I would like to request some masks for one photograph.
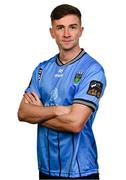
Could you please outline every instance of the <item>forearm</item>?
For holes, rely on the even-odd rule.
[[[74,115],[70,113],[71,114],[61,115],[63,116],[58,116],[49,120],[45,121],[46,122],[41,122],[41,125],[45,127],[50,128],[54,130],[66,132],[72,132],[76,133],[80,131],[81,130],[81,126],[77,120],[77,119]]]
[[[79,104],[74,104],[73,106],[72,104],[71,111],[67,114],[66,114],[59,116],[56,117],[41,123],[42,126],[53,129],[58,131],[62,131],[76,133],[80,132],[84,127],[84,126],[92,112],[92,111],[89,107]]]
[[[18,111],[18,117],[20,121],[23,121],[34,124],[37,123],[42,122],[48,119],[56,117],[56,108],[55,106],[47,107],[39,106],[31,104],[27,104],[23,102],[22,101],[23,105],[21,105]]]

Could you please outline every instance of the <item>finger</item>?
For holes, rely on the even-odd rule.
[[[33,105],[36,101],[35,97],[30,93],[29,96],[30,100],[31,98],[31,103],[33,103]]]
[[[36,101],[40,100],[38,95],[34,92],[30,93],[33,95]]]
[[[29,104],[28,100],[25,98],[24,97],[24,102],[27,104]]]
[[[25,102],[29,102],[30,104],[31,100],[26,92],[23,96],[24,96],[24,98]]]
[[[40,100],[38,95],[34,92],[30,93],[33,95],[36,101],[35,102],[36,105],[38,105],[42,106],[42,104],[41,100]]]
[[[34,101],[35,100],[33,96],[29,93],[25,93],[24,96],[27,101],[32,104]]]

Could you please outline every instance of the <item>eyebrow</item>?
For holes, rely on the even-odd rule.
[[[64,25],[60,24],[55,27],[66,27]],[[68,26],[78,26],[78,24],[71,24]]]

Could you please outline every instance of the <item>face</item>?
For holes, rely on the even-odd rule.
[[[67,15],[62,18],[57,20],[54,20],[52,24],[52,28],[50,28],[50,32],[52,37],[53,38],[55,39],[58,46],[60,50],[65,50],[67,51],[79,46],[79,39],[82,33],[83,29],[83,27],[81,27],[81,24],[79,18],[75,15]]]

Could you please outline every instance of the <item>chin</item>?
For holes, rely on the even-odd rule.
[[[63,51],[68,51],[73,49],[75,46],[62,46],[61,49],[65,50]]]

